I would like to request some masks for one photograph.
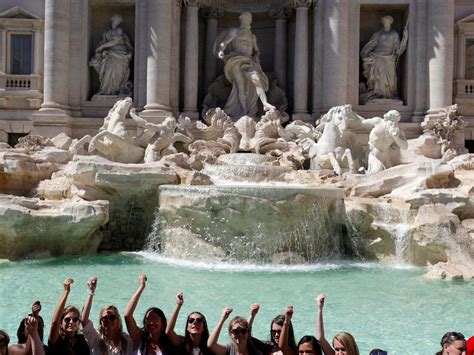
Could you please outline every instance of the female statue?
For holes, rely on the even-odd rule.
[[[119,14],[114,14],[111,18],[111,28],[107,30],[103,33],[103,39],[98,45],[95,51],[95,56],[90,60],[89,65],[93,67],[99,75],[100,81],[100,87],[98,95],[131,95],[131,83],[128,81],[130,73],[129,64],[132,58],[133,53],[133,49],[127,36],[120,25],[124,20]]]

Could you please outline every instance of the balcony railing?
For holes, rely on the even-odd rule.
[[[474,80],[457,80],[456,83],[456,98],[474,99]]]
[[[36,74],[26,75],[1,74],[0,74],[0,90],[13,91],[21,91],[28,90],[41,91],[41,76]]]

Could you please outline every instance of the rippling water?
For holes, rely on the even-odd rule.
[[[147,273],[149,282],[135,313],[139,321],[147,307],[154,305],[162,308],[168,316],[174,306],[174,296],[179,290],[185,293],[185,304],[177,324],[178,333],[183,333],[185,316],[191,311],[198,310],[206,314],[211,328],[215,325],[223,308],[229,306],[234,308],[233,314],[247,316],[250,303],[261,303],[261,310],[254,323],[254,335],[262,339],[268,339],[271,319],[291,303],[295,309],[293,321],[297,338],[315,332],[315,296],[324,291],[327,295],[325,314],[326,335],[329,339],[339,331],[348,331],[354,335],[363,355],[376,347],[388,350],[390,354],[432,354],[438,350],[439,339],[446,331],[457,330],[468,336],[474,334],[474,283],[427,281],[421,278],[424,269],[403,265],[340,261],[332,261],[309,265],[282,266],[246,264],[198,263],[165,258],[153,253],[140,252],[91,257],[67,258],[0,264],[0,327],[14,337],[19,319],[28,312],[35,299],[41,299],[48,332],[52,313],[62,291],[62,281],[71,275],[75,280],[68,303],[82,307],[87,293],[86,280],[95,274],[99,279],[91,316],[97,322],[99,309],[106,304],[114,304],[123,311],[132,293],[136,290],[138,273]],[[227,335],[223,331],[220,341],[227,342]]]

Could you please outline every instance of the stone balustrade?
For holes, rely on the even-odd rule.
[[[456,98],[473,99],[474,101],[474,80],[456,80]]]
[[[41,81],[42,77],[39,75],[22,75],[4,74],[0,74],[0,90],[17,91],[32,90],[41,91]]]
[[[32,109],[36,109],[40,107],[43,95],[42,92],[42,76],[37,74],[25,75],[1,74],[0,75],[0,108]]]

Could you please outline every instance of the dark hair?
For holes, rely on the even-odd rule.
[[[231,335],[231,331],[233,326],[238,323],[245,324],[248,330],[247,347],[250,355],[251,354],[256,354],[259,352],[258,351],[254,344],[252,340],[251,331],[247,320],[244,318],[240,316],[236,316],[229,322],[228,331],[229,335]]]
[[[372,349],[369,354],[370,355],[388,355],[387,351],[386,351],[379,349]]]
[[[188,322],[192,314],[197,314],[203,318],[203,331],[201,335],[201,339],[199,344],[199,348],[202,354],[209,355],[213,354],[208,348],[207,343],[209,336],[209,332],[206,317],[200,312],[190,312],[187,317],[185,328],[184,345],[187,353],[192,355],[192,342],[188,328],[189,323]]]
[[[18,344],[25,344],[27,340],[26,327],[26,318],[23,318],[18,327],[17,332]],[[38,324],[38,333],[40,337],[41,341],[43,341],[44,320],[41,316],[37,316]],[[33,314],[28,314],[28,316],[33,316]]]
[[[436,355],[442,355],[444,350],[445,349],[443,349],[445,345],[449,345],[459,340],[465,341],[465,338],[463,334],[458,332],[448,332],[443,335],[443,336],[440,342],[441,347],[442,347],[441,351],[437,352]]]
[[[288,345],[290,349],[294,352],[297,352],[297,348],[295,339],[294,334],[293,327],[291,322],[291,320],[289,324],[288,335]],[[285,316],[283,315],[278,315],[272,320],[270,330],[270,339],[272,343],[275,346],[279,346],[275,342],[271,332],[273,324],[277,324],[281,326],[284,326]]]
[[[159,340],[164,349],[170,350],[172,347],[171,343],[165,332],[167,325],[167,321],[166,317],[164,313],[160,308],[155,307],[151,307],[146,310],[143,319],[143,326],[141,330],[142,332],[142,345],[146,350],[146,345],[150,339],[150,336],[146,328],[145,324],[147,316],[151,313],[155,313],[162,320],[163,324]]]
[[[6,350],[6,354],[8,355],[8,347],[10,340],[10,338],[6,332],[2,330],[0,330],[0,342],[5,343]]]
[[[300,346],[301,345],[305,343],[310,343],[313,349],[317,355],[322,355],[322,350],[319,342],[314,336],[308,335],[306,335],[302,337],[298,343],[298,351]]]

